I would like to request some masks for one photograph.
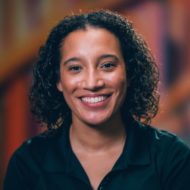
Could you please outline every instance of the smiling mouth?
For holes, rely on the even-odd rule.
[[[102,96],[88,97],[83,97],[81,98],[82,102],[90,104],[94,104],[102,102],[106,100],[110,95],[100,95]]]

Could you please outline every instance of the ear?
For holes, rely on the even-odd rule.
[[[63,90],[63,89],[62,85],[60,81],[58,81],[56,85],[58,90],[58,91],[62,92]]]

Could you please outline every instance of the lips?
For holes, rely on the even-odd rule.
[[[112,95],[108,94],[110,95],[97,95],[93,94],[95,95],[89,95],[83,96],[80,98],[82,103],[87,106],[90,107],[99,107],[103,106],[109,101],[109,97]]]

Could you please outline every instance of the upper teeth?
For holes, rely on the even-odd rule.
[[[83,96],[82,101],[89,103],[95,103],[100,102],[106,99],[106,96],[99,96],[97,97],[84,97]]]

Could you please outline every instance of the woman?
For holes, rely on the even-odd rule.
[[[150,189],[158,190],[189,189],[190,185],[189,179],[190,173],[190,150],[175,136],[164,131],[160,131],[147,125],[157,113],[159,96],[157,92],[158,76],[158,70],[154,60],[144,41],[138,35],[127,20],[115,13],[103,10],[86,14],[75,15],[67,17],[52,30],[46,43],[40,50],[39,59],[34,69],[34,81],[30,98],[32,105],[32,110],[39,120],[47,124],[48,128],[47,132],[31,139],[26,142],[15,152],[10,161],[4,184],[4,190],[21,189],[49,190],[53,189],[84,190],[97,189],[120,190],[131,189],[135,190]]]

